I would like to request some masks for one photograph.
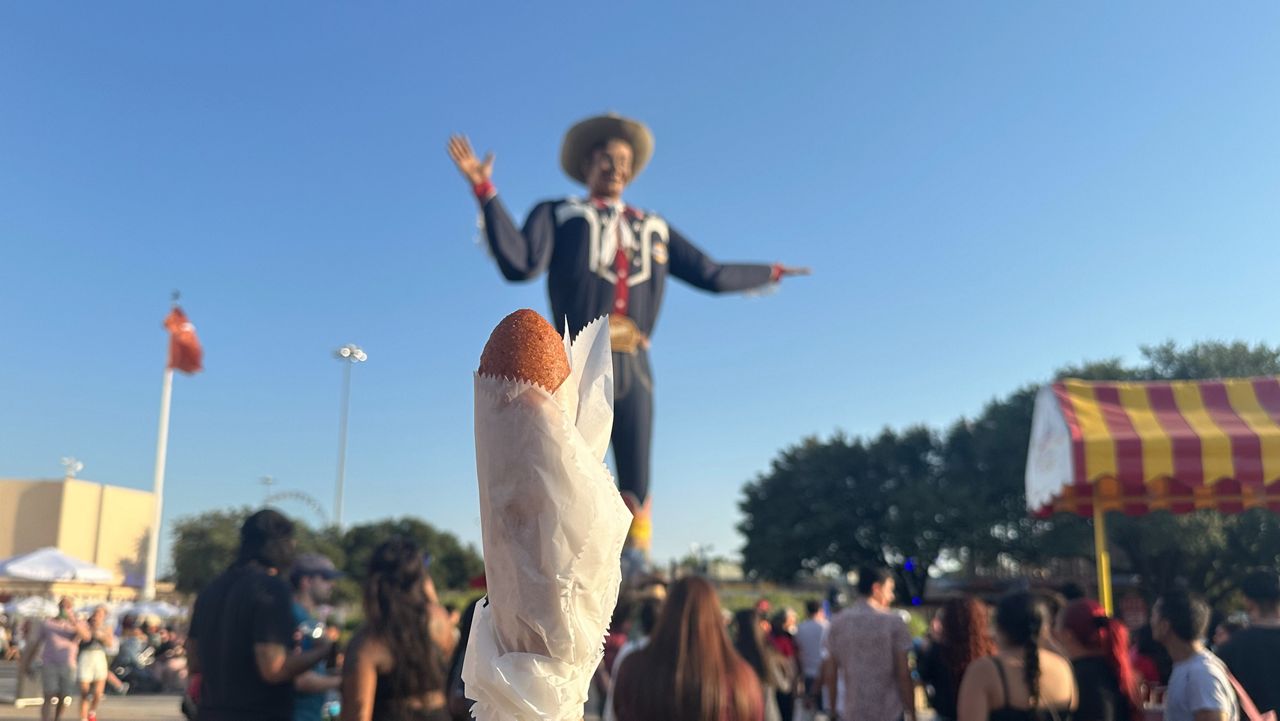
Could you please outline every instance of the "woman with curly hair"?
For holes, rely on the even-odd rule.
[[[1071,667],[1065,658],[1040,646],[1047,621],[1046,610],[1031,593],[1016,592],[1005,597],[997,604],[995,618],[996,654],[972,661],[961,680],[957,706],[957,721],[1069,721],[1077,705],[1077,691]]]
[[[625,657],[616,673],[614,692],[614,708],[618,721],[760,721],[763,717],[763,692],[755,672],[735,651],[726,632],[715,590],[707,580],[693,576],[683,578],[675,584],[663,608],[646,647]]]
[[[1056,634],[1071,661],[1080,694],[1079,707],[1075,716],[1075,721],[1142,721],[1143,707],[1139,694],[1137,677],[1130,662],[1128,629],[1120,620],[1109,616],[1097,602],[1090,599],[1077,599],[1067,604],[1057,617]]]
[[[436,600],[434,587],[428,574],[422,550],[411,540],[397,536],[381,544],[373,553],[363,591],[365,622],[352,640],[343,671],[342,692],[343,696],[342,721],[450,721],[445,695],[448,662],[455,643],[447,612]]]
[[[988,632],[989,607],[975,597],[966,596],[948,600],[938,614],[939,627],[937,636],[921,654],[917,666],[920,677],[926,688],[931,706],[935,709],[939,721],[955,721],[957,713],[957,699],[961,680],[969,665],[976,659],[993,654],[996,650]]]

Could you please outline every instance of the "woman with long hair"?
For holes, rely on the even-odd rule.
[[[447,612],[436,600],[434,587],[428,574],[422,550],[410,539],[397,536],[381,544],[373,553],[363,591],[365,622],[352,640],[343,671],[342,691],[343,695],[342,721],[450,721],[445,695],[449,659],[455,643]]]
[[[922,681],[926,686],[930,703],[940,721],[954,721],[957,716],[957,701],[961,679],[971,663],[977,659],[995,653],[995,647],[990,637],[988,627],[989,607],[975,597],[966,596],[947,600],[938,614],[939,629],[936,636],[920,655],[917,668]]]
[[[1064,657],[1040,647],[1047,619],[1044,607],[1028,592],[1017,592],[1004,597],[996,606],[995,629],[996,655],[976,659],[968,666],[960,686],[957,708],[957,721],[1069,721],[1077,704],[1077,693],[1071,666]]]
[[[1142,721],[1143,715],[1137,679],[1130,661],[1128,629],[1120,620],[1109,617],[1098,603],[1089,599],[1079,599],[1069,603],[1058,616],[1055,633],[1071,661],[1079,693],[1079,702],[1074,721]]]
[[[767,623],[755,608],[738,610],[734,615],[734,648],[746,663],[753,669],[761,687],[765,721],[781,721],[781,713],[777,694],[786,682],[779,672],[783,662],[763,631]]]
[[[616,674],[614,690],[614,709],[618,721],[649,721],[656,718],[671,721],[761,721],[763,717],[762,689],[754,671],[735,651],[725,630],[719,602],[710,583],[700,577],[685,577],[674,585],[654,628],[647,646],[625,657]]]

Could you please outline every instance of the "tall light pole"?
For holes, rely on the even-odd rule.
[[[351,368],[354,364],[367,360],[367,354],[360,348],[353,344],[347,344],[335,351],[335,356],[343,365],[343,384],[340,413],[340,437],[336,491],[333,516],[336,525],[340,530],[342,525],[343,488],[344,482]]]

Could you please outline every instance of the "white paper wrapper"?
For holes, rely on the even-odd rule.
[[[476,609],[463,668],[467,696],[476,701],[472,713],[478,720],[581,719],[592,676],[602,657],[604,637],[617,600],[621,580],[620,555],[631,518],[602,459],[608,448],[613,418],[612,362],[606,318],[588,325],[567,348],[572,374],[554,394],[532,384],[475,375],[475,433],[483,544],[488,593]]]

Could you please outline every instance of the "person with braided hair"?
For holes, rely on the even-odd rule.
[[[437,601],[434,586],[427,571],[424,553],[414,541],[396,535],[378,546],[373,553],[363,591],[365,623],[352,640],[343,671],[341,721],[452,721],[444,703],[448,661],[456,643],[446,610]]]
[[[974,660],[968,667],[961,683],[958,700],[958,721],[1071,721],[1078,702],[1078,695],[1071,666],[1065,658],[1041,647],[1041,637],[1047,621],[1046,608],[1029,592],[1015,592],[1004,597],[996,607],[995,622],[996,655]]]
[[[1143,709],[1136,676],[1129,658],[1129,633],[1123,622],[1107,615],[1104,609],[1095,600],[1082,598],[1069,602],[1058,615],[1055,634],[1071,661],[1079,693],[1079,702],[1074,721],[1142,721]]]

